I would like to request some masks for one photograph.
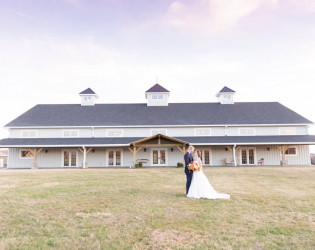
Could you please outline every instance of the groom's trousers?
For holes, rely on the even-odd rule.
[[[186,184],[186,194],[187,196],[190,187],[193,175],[193,171],[187,171],[186,173],[185,171],[187,179]]]

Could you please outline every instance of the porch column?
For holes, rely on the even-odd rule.
[[[137,150],[137,146],[134,145],[132,150],[129,146],[128,148],[131,152],[133,155],[133,163],[136,164],[136,156],[138,152],[142,149],[142,146],[139,146]]]
[[[285,165],[286,165],[286,159],[285,154],[286,150],[290,147],[288,146],[280,145],[282,146],[276,146],[280,151],[282,158],[282,166]]]
[[[86,168],[86,148],[83,146],[82,145],[83,151],[83,168]]]
[[[234,144],[233,149],[233,157],[234,167],[238,166],[237,165],[236,158],[236,144]]]
[[[30,150],[33,154],[34,158],[33,163],[33,168],[37,169],[39,168],[37,160],[37,156],[42,150],[42,148],[39,149],[35,148],[32,150],[31,148]]]
[[[136,164],[136,155],[137,151],[136,150],[136,146],[134,146],[133,159],[134,164]]]

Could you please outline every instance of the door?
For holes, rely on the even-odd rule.
[[[73,150],[64,150],[63,153],[63,167],[77,167],[77,151]]]
[[[108,166],[122,166],[122,151],[120,150],[109,150],[108,153]]]
[[[255,149],[253,148],[245,148],[241,149],[241,165],[255,165]]]
[[[166,165],[166,149],[153,149],[152,152],[152,165],[157,166],[161,166]]]
[[[206,150],[200,150],[201,154],[201,158],[203,165],[210,165],[210,150],[208,149],[204,149]]]

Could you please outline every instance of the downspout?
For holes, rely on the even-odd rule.
[[[86,150],[85,146],[82,146],[83,152],[83,168],[86,168]]]
[[[234,167],[238,166],[237,165],[236,160],[236,151],[235,153],[236,149],[236,144],[234,144],[233,149],[233,157]]]

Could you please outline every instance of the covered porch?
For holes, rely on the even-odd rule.
[[[184,163],[183,155],[189,145],[193,145],[198,150],[202,152],[202,160],[205,166],[240,166],[271,165],[310,165],[309,145],[315,145],[315,136],[306,135],[294,136],[226,136],[172,137],[160,134],[148,137],[116,137],[94,138],[30,138],[26,139],[16,138],[11,138],[0,140],[0,147],[5,148],[9,148],[9,153],[8,168],[65,168],[72,167],[76,168],[103,167],[132,167],[139,162],[144,162],[144,166],[176,166],[178,162]]]

